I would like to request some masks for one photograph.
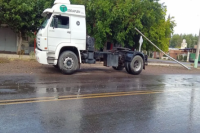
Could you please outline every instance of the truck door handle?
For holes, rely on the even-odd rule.
[[[66,32],[70,34],[71,32],[72,31],[68,31]]]
[[[49,32],[54,32],[54,30],[49,30]]]

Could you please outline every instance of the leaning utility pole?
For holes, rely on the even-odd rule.
[[[168,57],[174,61],[181,65],[189,70],[191,69],[182,63],[176,60],[170,56],[168,55],[163,51],[159,48],[152,42],[141,32],[136,28],[134,29],[139,33],[146,39],[148,40],[146,41],[148,41],[161,52]]]
[[[194,68],[198,68],[198,63],[199,57],[200,43],[200,33],[199,31],[199,35],[198,42],[196,52],[196,57],[194,63]]]

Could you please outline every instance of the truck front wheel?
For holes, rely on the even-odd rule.
[[[78,67],[79,69],[79,64],[78,59],[75,53],[74,53],[70,51],[66,51],[62,53],[59,58],[58,63],[59,67],[64,74],[72,74],[77,71]]]

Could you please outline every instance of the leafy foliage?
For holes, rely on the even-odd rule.
[[[21,0],[1,0],[0,5],[1,3],[0,14],[1,19],[0,23],[3,23],[8,24],[11,29],[17,33],[21,32],[22,34],[26,34],[31,35],[32,32],[36,31],[37,27],[39,27],[43,20],[43,19],[41,16],[42,11],[48,6],[50,6],[50,3],[45,1],[46,0],[25,0],[27,1]]]
[[[171,34],[173,33],[173,29],[175,25],[173,18],[169,17],[166,21],[165,19],[166,11],[166,7],[158,2],[160,0],[100,0],[70,0],[75,4],[83,4],[86,6],[87,22],[87,33],[90,35],[95,37],[97,46],[98,48],[103,47],[106,42],[109,41],[115,43],[123,44],[122,46],[138,48],[139,44],[138,43],[140,36],[134,29],[136,27],[139,29],[148,37],[162,49],[166,52],[168,50]],[[145,40],[143,45],[143,49],[154,50],[154,48]]]
[[[31,36],[35,35],[33,34],[41,24],[43,20],[41,14],[46,7],[51,7],[50,5],[53,0],[47,2],[44,0],[0,0],[0,15],[1,21],[0,19],[0,24],[7,24],[14,32],[18,33],[19,40],[18,43],[19,43],[18,48],[18,53],[21,53],[22,36],[25,35]]]
[[[186,38],[186,43],[189,45],[186,47],[190,48],[194,48],[194,45],[197,45],[198,40],[198,36],[190,34],[186,34],[182,35],[183,34],[178,35],[180,34],[176,34],[172,36],[170,43],[170,47],[175,48],[181,48],[181,44],[184,38],[185,40]]]

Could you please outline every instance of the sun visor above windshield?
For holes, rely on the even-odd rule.
[[[46,8],[42,14],[43,17],[45,17],[49,14],[53,13],[53,9],[49,8],[47,10]]]

